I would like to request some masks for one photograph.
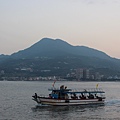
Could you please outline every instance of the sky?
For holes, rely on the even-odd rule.
[[[120,52],[119,54],[120,48],[120,0],[0,0],[0,54],[4,54],[9,55],[20,50],[26,49],[37,42],[43,38],[61,39],[75,46],[77,45],[81,46],[81,45],[96,49],[104,52],[110,56],[116,58],[120,58]]]

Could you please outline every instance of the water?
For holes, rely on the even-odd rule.
[[[95,105],[91,106],[58,106],[60,107],[54,106],[44,106],[36,107],[37,103],[33,101],[31,96],[36,92],[38,93],[42,93],[46,95],[48,94],[48,88],[52,87],[52,82],[33,82],[19,81],[15,82],[11,81],[1,81],[0,84],[0,120],[120,120],[120,93],[119,95],[120,89],[120,82],[100,82],[98,87],[102,87],[106,92],[106,100],[105,105],[99,106]],[[88,88],[95,87],[97,83],[98,82],[56,82],[56,87],[57,87],[63,84],[68,86],[68,88]]]

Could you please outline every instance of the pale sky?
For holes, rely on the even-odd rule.
[[[69,43],[73,45],[82,45],[97,49],[106,53],[112,57],[120,58],[120,4],[120,0],[0,0],[0,54],[11,54],[18,51],[29,47],[40,40],[45,37],[56,39],[58,38],[64,40]]]

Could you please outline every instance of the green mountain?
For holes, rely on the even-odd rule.
[[[44,38],[38,42],[30,47],[24,50],[18,52],[11,55],[11,57],[16,58],[27,58],[44,57],[53,57],[68,56],[75,55],[82,56],[95,57],[103,59],[110,59],[110,56],[109,56],[103,52],[101,51],[100,51],[90,48],[83,46],[73,46],[62,40],[58,39],[54,40],[49,38]]]
[[[83,68],[90,68],[94,69],[98,71],[102,74],[109,75],[120,75],[120,60],[118,59],[113,58],[109,56],[105,53],[101,51],[91,48],[84,46],[74,46],[62,40],[58,39],[43,38],[43,39],[36,43],[30,47],[21,51],[16,52],[9,56],[1,56],[0,54],[0,70],[4,70],[5,71],[5,75],[10,76],[46,76],[57,75],[64,76],[72,70],[70,69]]]

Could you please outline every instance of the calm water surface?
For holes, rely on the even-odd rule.
[[[38,93],[42,93],[46,95],[48,95],[48,88],[52,87],[52,82],[33,82],[19,81],[15,82],[11,81],[0,81],[0,120],[120,120],[120,82],[99,82],[99,87],[103,88],[105,90],[106,94],[106,100],[105,105],[99,106],[94,105],[92,106],[59,106],[61,107],[53,106],[43,106],[37,107],[37,103],[33,101],[31,96],[36,92]],[[92,88],[96,86],[97,82],[56,82],[55,86],[58,87],[63,84],[68,86],[68,88]]]

